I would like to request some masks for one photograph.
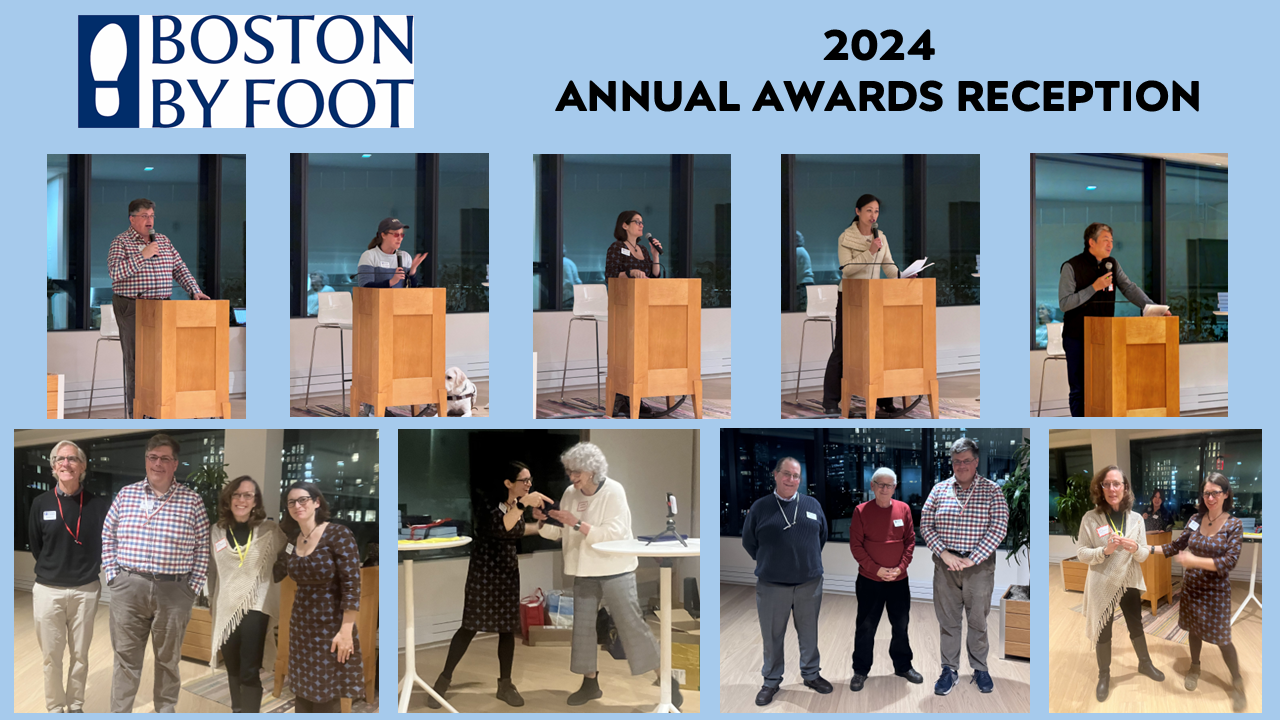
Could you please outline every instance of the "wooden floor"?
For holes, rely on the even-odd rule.
[[[489,389],[488,382],[476,382],[477,394],[473,408],[473,417],[489,417]],[[311,396],[311,404],[316,405],[328,405],[336,407],[342,402],[343,398],[342,394],[323,395],[313,392]],[[302,404],[302,398],[290,398],[290,417],[312,417],[298,410],[294,407]],[[348,392],[347,400],[349,403],[350,397]]]
[[[14,712],[46,712],[43,681],[42,658],[35,635],[31,593],[15,589],[14,593],[15,635],[14,678]],[[89,654],[89,672],[84,709],[86,713],[109,712],[113,655],[109,626],[109,605],[100,602],[96,617],[94,635]],[[134,712],[153,712],[154,657],[152,649],[148,646],[141,680],[134,707]],[[176,710],[180,713],[230,713],[229,707],[183,690],[180,694]],[[179,668],[183,682],[207,675],[211,670],[205,663],[183,660]],[[70,662],[64,659],[64,672]]]
[[[855,596],[825,593],[820,618],[819,648],[822,655],[822,676],[835,685],[835,692],[823,696],[803,686],[799,673],[797,638],[789,629],[785,651],[787,662],[782,688],[771,704],[760,709],[753,701],[761,687],[762,645],[753,586],[721,584],[721,712],[945,712],[1025,713],[1030,711],[1030,665],[1028,661],[1002,659],[998,609],[994,608],[988,618],[991,649],[987,663],[996,689],[984,695],[971,682],[972,673],[962,655],[959,683],[948,696],[936,696],[932,688],[941,671],[938,646],[938,627],[932,602],[912,602],[909,634],[914,657],[913,665],[926,680],[918,686],[894,675],[888,648],[891,632],[886,616],[878,627],[872,671],[863,690],[854,694],[849,688],[857,602]]]
[[[938,378],[940,396],[959,409],[970,411],[976,415],[980,413],[980,376],[976,373],[966,375],[942,377]],[[802,389],[799,395],[799,400],[821,399],[823,395],[821,387],[809,390]],[[790,401],[795,398],[794,385],[784,383],[782,400]],[[896,404],[901,408],[901,399]],[[923,402],[927,404],[927,397]]]
[[[703,378],[703,385],[704,398],[710,400],[731,400],[731,378]],[[589,398],[594,401],[595,395],[594,387],[589,389],[580,387],[575,390],[571,389],[566,392],[580,397]],[[558,384],[553,391],[539,393],[539,398],[548,397],[560,398],[560,392]],[[601,393],[603,394],[604,377],[601,377]]]
[[[97,402],[95,393],[93,419],[124,419],[124,410],[123,405],[103,406]],[[246,397],[242,395],[232,395],[230,398],[232,419],[246,419]],[[70,412],[65,414],[65,419],[87,419],[87,412]]]
[[[1055,563],[1050,567],[1049,608],[1049,653],[1050,671],[1049,708],[1051,712],[1166,713],[1231,713],[1230,674],[1217,647],[1205,643],[1201,655],[1202,673],[1197,691],[1186,692],[1183,680],[1190,664],[1189,647],[1149,635],[1145,636],[1154,665],[1167,676],[1162,684],[1137,674],[1137,660],[1122,621],[1118,621],[1114,633],[1111,672],[1111,695],[1105,703],[1096,702],[1097,665],[1096,656],[1085,637],[1083,614],[1070,610],[1084,601],[1082,593],[1064,591],[1060,566]],[[1246,712],[1262,712],[1262,612],[1252,603],[1232,628],[1232,641],[1236,646],[1249,704]],[[1248,582],[1232,582],[1233,614],[1248,592]]]
[[[526,703],[518,710],[495,698],[498,673],[497,635],[481,635],[475,639],[454,672],[451,688],[445,697],[459,712],[504,712],[615,713],[650,712],[658,701],[659,693],[654,672],[632,677],[625,660],[614,660],[607,652],[599,651],[598,669],[603,698],[574,707],[566,705],[566,698],[581,685],[582,676],[570,673],[570,647],[528,647],[517,638],[513,666],[513,681]],[[417,650],[416,660],[418,675],[433,685],[447,656],[447,644]],[[426,706],[427,693],[416,687],[409,706],[409,712],[447,712],[442,708],[434,711]],[[682,689],[684,700],[681,712],[699,712],[699,691]],[[404,657],[401,652],[397,677],[403,677]]]

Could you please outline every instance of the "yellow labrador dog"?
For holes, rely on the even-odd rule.
[[[474,383],[470,381],[464,372],[459,367],[451,367],[446,372],[446,388],[448,395],[447,415],[455,417],[471,417],[473,404],[477,397],[477,389]]]

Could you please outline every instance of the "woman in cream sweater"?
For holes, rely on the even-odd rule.
[[[1113,465],[1100,470],[1091,483],[1090,494],[1097,507],[1084,515],[1080,527],[1076,558],[1090,566],[1085,585],[1083,608],[1087,637],[1095,647],[1099,673],[1096,696],[1100,703],[1109,697],[1112,629],[1116,605],[1121,608],[1138,660],[1138,672],[1158,682],[1165,680],[1164,674],[1153,666],[1148,650],[1141,615],[1141,593],[1146,590],[1140,565],[1149,555],[1143,518],[1133,510],[1134,497],[1129,480],[1119,468]]]
[[[564,492],[558,509],[533,509],[533,516],[539,521],[539,533],[545,538],[562,540],[564,573],[574,576],[574,616],[584,621],[575,622],[571,650],[571,672],[584,675],[582,686],[567,698],[567,704],[575,706],[602,697],[597,670],[598,645],[595,618],[602,599],[608,608],[618,632],[632,675],[659,670],[658,645],[643,618],[638,599],[634,572],[639,563],[635,556],[607,554],[594,549],[594,545],[607,541],[632,539],[631,517],[624,489],[618,482],[607,477],[608,464],[600,447],[583,441],[565,451],[560,459],[573,485]],[[678,684],[672,677],[672,702],[678,707],[683,703]]]

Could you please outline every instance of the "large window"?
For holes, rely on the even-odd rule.
[[[980,444],[979,474],[1001,484],[1014,472],[1013,456],[1024,435],[1023,429],[908,428],[898,429],[857,428],[853,429],[727,429],[721,431],[721,536],[740,536],[747,511],[754,502],[774,490],[773,469],[779,457],[796,457],[803,467],[801,491],[818,499],[829,522],[831,540],[848,540],[849,521],[856,506],[871,499],[870,477],[878,467],[890,467],[900,479],[895,497],[910,505],[917,524],[925,501],[936,483],[951,477],[950,444],[965,435]]]
[[[144,197],[156,203],[155,231],[170,238],[203,292],[215,299],[229,299],[233,307],[244,306],[246,212],[244,155],[47,155],[47,225],[48,329],[98,329],[102,302],[111,303],[112,289],[107,260],[113,238],[128,229],[128,203]],[[188,299],[187,291],[174,282],[172,291],[174,299]]]
[[[411,254],[428,253],[415,278],[418,285],[447,288],[447,312],[488,312],[488,158],[487,154],[317,153],[292,155],[291,175],[292,230],[291,317],[315,316],[320,291],[349,291],[356,285],[358,260],[375,236],[380,220],[394,216],[409,226],[400,249]]]
[[[1168,304],[1180,321],[1180,343],[1227,341],[1227,317],[1216,315],[1219,292],[1227,292],[1227,171],[1223,168],[1182,165],[1160,159],[1102,155],[1038,154],[1032,156],[1035,201],[1032,216],[1033,254],[1032,350],[1047,346],[1047,323],[1064,321],[1057,297],[1061,264],[1084,251],[1083,231],[1092,222],[1101,222],[1113,227],[1113,254],[1123,270],[1156,304]],[[1117,292],[1116,316],[1137,316],[1141,311]]]
[[[309,482],[318,486],[330,507],[331,519],[349,527],[355,535],[362,559],[368,556],[371,544],[378,544],[377,524],[380,453],[377,430],[332,430],[285,430],[283,440],[280,508],[285,510],[287,487],[296,482]]]
[[[1261,525],[1262,508],[1262,432],[1252,430],[1177,436],[1130,441],[1132,481],[1138,504],[1145,507],[1156,489],[1164,490],[1165,504],[1175,511],[1178,528],[1196,511],[1201,480],[1208,472],[1219,472],[1227,477],[1232,486],[1235,500],[1232,514],[1239,518],[1254,518]]]
[[[782,155],[782,312],[805,311],[807,286],[839,284],[838,236],[854,222],[856,200],[865,193],[880,199],[879,227],[900,270],[919,258],[927,257],[934,266],[922,272],[922,277],[936,278],[938,306],[973,305],[980,303],[977,256],[980,252],[980,159],[978,155]]]
[[[1065,528],[1058,522],[1058,500],[1067,491],[1067,480],[1078,473],[1084,473],[1092,478],[1093,466],[1092,447],[1088,445],[1059,448],[1052,448],[1049,452],[1049,507],[1051,534],[1065,534]]]
[[[640,213],[645,223],[645,230],[663,243],[662,265],[665,277],[701,278],[703,307],[729,307],[731,298],[730,246],[731,168],[730,155],[542,155],[534,157],[537,191],[533,291],[538,310],[572,310],[574,284],[608,284],[604,274],[605,257],[619,213],[629,209]]]
[[[500,494],[501,479],[493,468],[495,463],[517,460],[530,466],[534,489],[558,501],[569,484],[558,458],[562,452],[583,439],[579,430],[401,430],[399,438],[399,510],[401,527],[447,519],[458,520],[465,524],[462,534],[471,535],[474,514],[491,492]],[[559,548],[559,544],[534,535],[524,538],[520,544],[520,553]],[[421,560],[469,555],[468,546],[422,554]]]

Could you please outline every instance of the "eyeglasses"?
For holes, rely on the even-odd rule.
[[[1225,494],[1225,491],[1204,491],[1201,496],[1206,499],[1215,499]]]
[[[1123,489],[1125,486],[1123,482],[1111,482],[1105,482],[1101,484],[1102,489],[1114,490]]]
[[[309,495],[297,498],[288,500],[286,504],[288,508],[293,509],[291,508],[304,506],[312,502],[312,498]]]
[[[81,461],[78,456],[58,456],[51,459],[52,465],[67,464],[79,464]]]
[[[887,490],[892,489],[897,486],[894,484],[879,482],[873,482],[872,485],[877,488]]]
[[[144,214],[136,213],[130,216],[134,217],[138,217],[146,219],[153,219],[156,217],[154,213]]]
[[[639,219],[634,219],[636,220],[632,220],[630,224],[635,224],[643,226],[644,222],[643,221]]]
[[[253,500],[257,497],[255,492],[239,492],[237,493],[233,493],[231,497],[236,500]]]
[[[801,474],[799,473],[781,471],[780,470],[778,474],[785,478],[792,479],[801,479]]]
[[[958,466],[967,467],[976,466],[979,461],[977,458],[973,458],[965,460],[957,459],[953,458],[951,462],[953,466]]]
[[[515,484],[527,484],[532,485],[532,478],[530,477],[528,478],[521,478],[514,481]]]
[[[158,463],[167,464],[176,462],[178,458],[170,456],[164,456],[153,454],[149,454],[145,456],[146,461],[152,463]]]

